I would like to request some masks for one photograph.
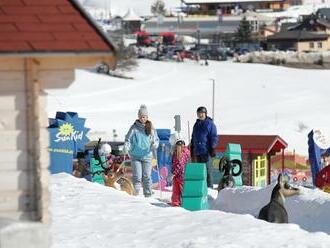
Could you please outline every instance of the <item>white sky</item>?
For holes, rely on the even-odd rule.
[[[329,194],[316,190],[303,189],[304,195],[289,198],[285,204],[289,214],[290,223],[299,223],[300,227],[296,224],[273,224],[258,220],[253,217],[269,199],[272,186],[263,189],[247,187],[239,189],[228,189],[224,191],[217,197],[217,191],[209,190],[209,202],[212,210],[191,212],[180,208],[170,207],[162,201],[170,199],[170,193],[156,191],[152,198],[135,197],[119,191],[67,175],[63,173],[51,176],[51,201],[52,223],[51,230],[53,242],[52,248],[87,248],[91,247],[104,248],[126,248],[130,247],[141,248],[151,247],[156,248],[217,248],[278,248],[282,247],[317,248],[330,248],[330,219],[329,215],[330,199]],[[220,210],[230,211],[235,213],[224,212]]]
[[[215,79],[215,122],[219,134],[249,134],[280,135],[289,145],[288,149],[304,155],[308,155],[307,138],[308,132],[314,128],[321,129],[326,136],[330,135],[329,97],[330,87],[329,81],[330,75],[330,70],[305,70],[258,64],[246,64],[210,61],[209,67],[199,65],[191,60],[183,63],[169,62],[160,62],[148,60],[138,60],[139,64],[135,71],[129,73],[135,80],[126,80],[93,73],[83,70],[76,70],[76,78],[69,88],[65,89],[47,90],[49,94],[47,111],[49,117],[55,117],[56,111],[73,111],[78,112],[79,116],[87,119],[85,126],[95,131],[106,133],[103,137],[112,140],[112,130],[116,129],[119,136],[117,140],[122,140],[137,116],[138,107],[142,104],[147,104],[150,119],[154,124],[156,128],[169,128],[173,130],[174,124],[174,115],[181,114],[183,135],[188,141],[188,122],[191,130],[196,118],[196,110],[198,106],[205,105],[210,116],[212,116],[212,79]]]

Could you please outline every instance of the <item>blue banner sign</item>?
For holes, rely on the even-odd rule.
[[[89,140],[86,135],[90,129],[84,127],[86,119],[78,117],[78,114],[74,112],[56,112],[56,119],[49,119],[49,126],[48,128],[50,136],[50,144],[49,148],[50,156],[50,171],[52,174],[61,172],[72,173],[72,162],[73,158],[76,158],[78,152],[84,152],[84,148],[85,144],[89,142]]]

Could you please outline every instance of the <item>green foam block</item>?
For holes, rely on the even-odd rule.
[[[188,163],[185,168],[185,171],[184,176],[185,180],[206,180],[206,167],[205,163]]]
[[[207,196],[208,193],[207,184],[205,180],[201,180],[195,181],[197,180],[192,181],[186,180],[184,183],[183,191],[182,196],[187,197],[198,197]]]
[[[193,211],[204,210],[208,209],[208,203],[207,196],[202,196],[204,197],[183,197],[182,200],[182,207],[188,210]]]

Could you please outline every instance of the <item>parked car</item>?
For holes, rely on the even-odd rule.
[[[225,51],[219,48],[213,49],[203,49],[203,48],[195,52],[199,53],[200,58],[203,59],[216,60],[220,61],[227,60],[227,55]]]
[[[247,48],[236,48],[234,49],[234,53],[235,53],[239,55],[243,55],[250,52],[251,51]]]

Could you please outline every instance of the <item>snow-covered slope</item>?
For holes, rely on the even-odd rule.
[[[212,79],[215,79],[215,110],[214,119],[220,134],[278,134],[289,143],[289,151],[294,149],[301,154],[307,154],[307,133],[314,128],[320,128],[326,135],[330,135],[329,95],[330,89],[329,79],[330,75],[330,70],[305,70],[258,64],[244,64],[228,62],[219,62],[211,61],[209,66],[203,66],[191,61],[182,63],[139,60],[139,67],[128,75],[134,76],[134,80],[126,80],[93,73],[85,70],[77,70],[75,80],[69,88],[47,90],[48,96],[48,116],[54,118],[56,111],[78,111],[79,116],[87,118],[86,126],[94,131],[105,132],[111,138],[112,130],[116,129],[119,140],[123,138],[130,126],[137,117],[138,107],[143,103],[148,106],[150,119],[154,122],[156,128],[172,128],[174,124],[174,115],[180,114],[182,118],[182,132],[188,140],[188,122],[191,129],[196,117],[196,110],[198,106],[205,105],[212,117]]]
[[[104,186],[88,182],[83,179],[78,179],[66,174],[52,175],[51,182],[52,203],[51,210],[53,220],[51,230],[53,237],[53,248],[93,247],[102,248],[151,247],[155,248],[162,247],[202,248],[206,247],[255,248],[274,247],[325,248],[330,247],[330,236],[322,232],[310,233],[301,229],[297,224],[273,224],[258,220],[248,214],[241,215],[212,210],[192,212],[179,208],[168,207],[168,205],[158,200],[160,192],[156,192],[153,198],[135,197]],[[320,222],[324,225],[330,225],[322,221],[327,219],[328,213],[319,211],[320,207],[328,208],[329,196],[326,200],[319,191],[309,192],[306,198],[298,198],[295,211],[307,216],[316,211],[320,213],[317,219],[306,224],[312,228]],[[253,201],[255,206],[262,204],[265,193],[255,190],[255,196],[250,200],[251,194],[247,192],[224,197],[225,201],[217,200],[217,205],[226,204],[232,200],[232,209],[243,209],[242,213],[248,211],[246,205]],[[320,203],[317,208],[310,208],[301,207],[313,197]],[[162,198],[170,198],[169,193]]]

